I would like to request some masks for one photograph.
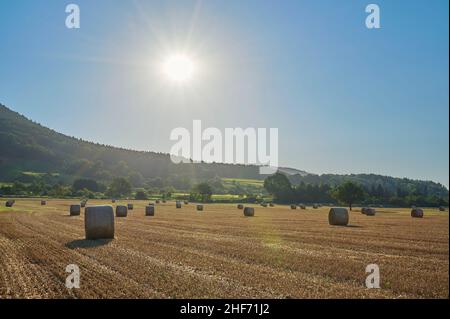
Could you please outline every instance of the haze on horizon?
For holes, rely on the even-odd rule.
[[[168,137],[174,127],[192,128],[192,120],[201,119],[205,127],[275,127],[279,129],[280,165],[317,173],[370,173],[437,181],[449,187],[448,1],[376,1],[381,9],[381,30],[368,30],[365,26],[365,6],[371,1],[254,1],[73,1],[81,8],[81,29],[72,31],[65,27],[65,1],[36,1],[0,2],[0,103],[58,132],[96,142],[134,149],[168,153],[173,143]],[[177,81],[169,81],[160,73],[162,63],[168,76]]]

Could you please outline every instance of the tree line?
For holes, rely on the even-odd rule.
[[[409,190],[398,188],[395,192],[385,189],[381,184],[368,186],[349,180],[342,180],[340,184],[336,185],[324,184],[308,184],[302,181],[297,185],[293,185],[288,177],[281,173],[277,173],[265,179],[264,186],[267,191],[274,196],[275,201],[281,203],[332,203],[330,204],[345,203],[350,204],[357,203],[363,205],[389,205],[393,206],[406,207],[414,205],[419,206],[427,206],[431,207],[448,206],[448,191],[444,193],[440,196],[434,193],[429,193],[425,190],[421,190],[417,188],[413,188]]]

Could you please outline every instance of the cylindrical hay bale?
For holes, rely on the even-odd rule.
[[[41,204],[42,206],[46,205],[46,201],[45,200],[41,200]]]
[[[424,212],[423,214],[423,210],[419,208],[415,208],[411,210],[411,217],[416,218],[423,218]]]
[[[77,204],[73,204],[75,205],[70,205],[70,216],[76,216],[80,215],[81,210],[81,206]]]
[[[13,206],[15,202],[14,200],[8,200],[7,202],[6,200],[5,206],[8,207],[13,207]]]
[[[81,202],[80,200],[80,205],[83,209],[86,205],[87,201],[83,200]]]
[[[177,209],[181,208],[181,202],[180,201],[176,201],[176,207]]]
[[[307,209],[305,208],[307,207],[303,204],[300,204],[299,207],[303,210]]]
[[[203,205],[199,204],[197,206],[197,211],[203,211]]]
[[[148,205],[150,206],[146,206],[145,211],[145,215],[148,216],[154,216],[155,212],[155,206],[153,205]]]
[[[114,199],[112,199],[111,202],[114,203],[117,201]]]
[[[270,208],[271,207],[274,207],[274,204],[273,203],[269,203]]]
[[[366,207],[362,207],[361,210],[361,214],[366,214],[366,210],[367,208]]]
[[[116,217],[127,217],[127,214],[128,210],[127,206],[122,205],[118,205],[117,207],[116,205]]]
[[[261,203],[262,208],[263,207],[267,207],[267,203]]]
[[[155,204],[151,202],[147,205],[150,206],[154,206]]]
[[[133,210],[133,206],[134,208],[133,204],[130,203],[128,204],[127,205],[128,210]]]
[[[250,217],[254,216],[254,208],[252,207],[245,207],[244,210],[244,216]]]
[[[188,201],[184,201],[184,204],[187,205],[190,203]]]
[[[329,224],[331,225],[335,225],[344,226],[348,225],[349,220],[349,216],[348,211],[346,208],[331,208],[329,212]]]
[[[166,203],[166,200],[162,200],[162,203]]]
[[[160,200],[156,200],[155,202],[156,204],[160,204]]]
[[[296,205],[290,205],[290,208],[294,210],[298,208],[297,207]]]
[[[238,204],[237,207],[239,209],[243,209],[244,207],[244,205],[242,204]]]
[[[443,212],[446,211],[445,207],[441,206],[440,208],[439,206],[439,211]]]
[[[318,209],[319,206],[316,204],[314,204],[313,207],[313,209]]]
[[[114,212],[112,206],[91,206],[86,208],[85,213],[85,229],[86,239],[92,240],[95,239],[110,239],[114,238]]]
[[[376,214],[376,212],[374,208],[367,207],[369,208],[365,208],[365,215],[370,216],[375,216]]]

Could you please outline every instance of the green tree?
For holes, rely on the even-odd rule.
[[[141,189],[139,189],[136,191],[135,198],[137,200],[144,200],[148,199],[148,196],[145,190]]]
[[[348,205],[351,211],[352,209],[352,205],[356,202],[364,200],[364,193],[363,188],[359,185],[349,181],[335,188],[333,192],[332,191],[332,196],[337,200]]]
[[[119,178],[114,178],[109,187],[107,191],[107,194],[112,197],[120,197],[125,196],[130,194],[132,190],[132,187],[130,183],[127,179],[122,177],[117,177]]]
[[[89,190],[93,192],[98,192],[99,187],[96,181],[91,179],[84,179],[80,178],[82,179],[76,179],[73,183],[72,187],[74,191],[77,191],[85,189]]]
[[[268,193],[273,195],[276,200],[283,202],[291,201],[293,198],[293,189],[291,184],[288,178],[284,174],[280,173],[275,173],[265,179],[264,183],[264,187]]]
[[[203,182],[198,184],[194,186],[191,192],[190,197],[192,200],[197,200],[203,202],[207,202],[211,200],[212,192],[213,194],[211,186],[207,183]]]
[[[152,178],[148,180],[147,185],[148,187],[153,188],[158,188],[160,189],[164,187],[164,183],[161,177],[155,177],[157,178]]]
[[[176,190],[171,186],[166,186],[165,188],[164,186],[162,197],[163,199],[167,199],[171,198],[173,193],[175,193]]]
[[[133,186],[136,187],[141,187],[143,183],[143,179],[142,175],[139,172],[133,171],[128,175],[128,179]]]
[[[130,173],[130,169],[127,163],[123,160],[121,160],[115,165],[114,170],[117,175],[121,176],[125,176],[129,174]]]

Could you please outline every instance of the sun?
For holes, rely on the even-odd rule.
[[[182,54],[175,54],[166,58],[163,64],[163,72],[167,78],[174,82],[179,83],[183,83],[187,82],[192,79],[193,74],[195,69],[194,64],[191,58],[186,55]]]

